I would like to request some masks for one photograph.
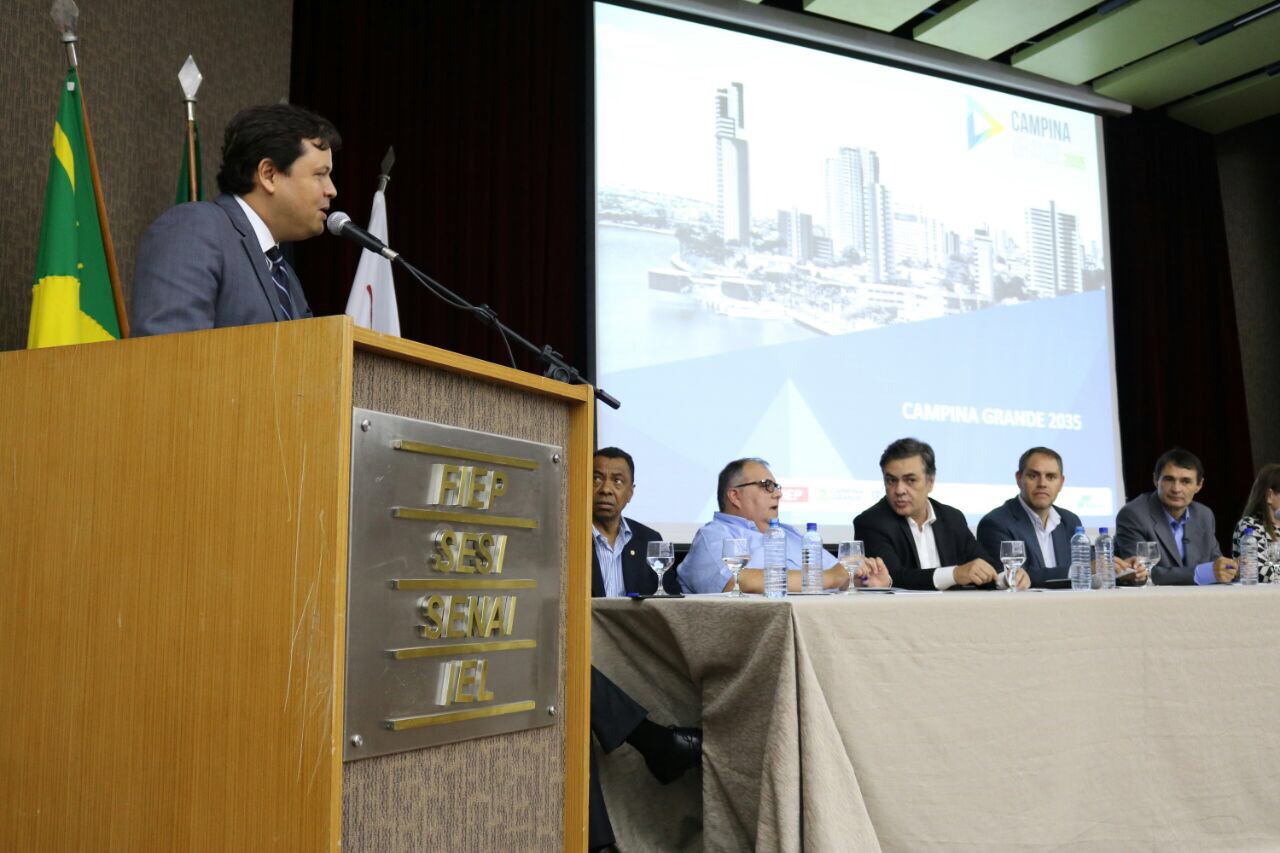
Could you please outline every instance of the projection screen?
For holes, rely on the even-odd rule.
[[[780,514],[789,523],[819,522],[827,541],[847,534],[852,517],[884,495],[877,459],[888,442],[907,435],[928,441],[938,454],[935,498],[963,509],[971,523],[1013,495],[1018,455],[1030,446],[1049,445],[1064,456],[1066,484],[1058,501],[1093,526],[1109,524],[1122,499],[1110,303],[1101,118],[1089,112],[860,59],[842,53],[646,10],[595,4],[595,365],[597,382],[624,403],[620,410],[598,410],[598,445],[619,445],[636,458],[636,493],[626,513],[685,543],[714,512],[717,471],[733,457],[763,456],[785,488]]]

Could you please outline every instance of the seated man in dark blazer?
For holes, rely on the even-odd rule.
[[[645,560],[648,542],[661,540],[661,533],[621,514],[634,494],[634,461],[628,453],[615,447],[607,447],[596,451],[593,466],[593,514],[592,597],[621,596],[632,594],[652,594],[657,591],[658,577]],[[676,571],[668,569],[663,578],[664,589],[670,594],[678,594],[680,590]]]
[[[1160,544],[1161,560],[1151,571],[1154,584],[1178,585],[1230,583],[1236,575],[1237,565],[1231,558],[1223,556],[1217,540],[1214,513],[1206,506],[1193,500],[1203,486],[1204,472],[1202,463],[1195,455],[1180,447],[1168,451],[1157,460],[1154,471],[1155,491],[1141,495],[1123,506],[1117,516],[1116,551],[1118,556],[1133,557],[1139,541],[1156,541]]]
[[[934,452],[930,445],[913,438],[902,438],[890,444],[879,459],[887,496],[854,519],[855,535],[864,542],[866,555],[882,559],[896,586],[911,589],[944,590],[959,586],[1003,585],[1003,578],[983,556],[979,545],[961,511],[928,498],[934,486],[936,468]],[[1031,581],[1024,570],[1019,569],[1018,588],[1026,588]]]
[[[634,462],[627,452],[611,447],[597,450],[594,460],[592,597],[621,596],[631,593],[651,594],[657,590],[657,575],[646,563],[646,543],[662,539],[657,531],[621,515],[634,492]],[[597,742],[606,754],[628,742],[641,753],[651,774],[662,784],[668,784],[701,762],[702,729],[658,725],[648,719],[647,710],[593,666],[591,670],[591,696],[590,725]],[[614,844],[615,839],[597,777],[596,760],[592,752],[589,791],[589,849],[595,850]],[[667,570],[663,588],[672,593],[680,592],[675,571]]]
[[[992,565],[999,564],[1000,543],[1004,541],[1023,541],[1026,558],[1024,566],[1033,587],[1043,587],[1048,579],[1066,579],[1071,560],[1070,539],[1082,522],[1076,514],[1054,503],[1065,482],[1062,458],[1056,451],[1046,447],[1034,447],[1021,454],[1015,478],[1020,494],[983,516],[977,528],[977,538]],[[1135,566],[1137,574],[1131,573],[1119,582],[1146,582],[1146,572],[1139,566]],[[1119,570],[1123,572],[1132,561],[1117,560]]]

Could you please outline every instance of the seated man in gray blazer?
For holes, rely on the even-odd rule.
[[[1206,506],[1193,500],[1203,485],[1204,472],[1202,463],[1195,455],[1179,447],[1168,451],[1157,460],[1154,471],[1155,491],[1144,494],[1127,503],[1118,513],[1115,543],[1117,557],[1133,557],[1139,541],[1157,541],[1160,547],[1160,562],[1151,572],[1155,584],[1196,584],[1231,583],[1238,568],[1233,560],[1222,555],[1216,536],[1214,513]]]
[[[332,180],[332,152],[340,146],[340,136],[328,121],[296,106],[280,104],[247,108],[236,115],[226,128],[217,185],[223,194],[211,202],[194,202],[170,207],[149,228],[140,244],[134,279],[130,316],[132,335],[139,336],[296,319],[313,316],[297,278],[280,252],[279,243],[310,238],[324,231],[328,206],[337,193]]]

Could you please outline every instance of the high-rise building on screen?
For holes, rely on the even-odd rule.
[[[814,235],[811,215],[793,210],[778,210],[778,233],[783,253],[799,261],[815,258]]]
[[[720,233],[726,243],[735,242],[744,246],[749,245],[751,232],[748,145],[744,135],[744,93],[742,84],[735,82],[725,88],[717,90],[715,98],[715,131],[717,150],[717,210]]]
[[[1055,202],[1050,201],[1047,208],[1028,208],[1027,213],[1027,263],[1028,267],[1027,286],[1028,291],[1043,298],[1082,292],[1081,253],[1076,216],[1058,210]]]
[[[841,147],[834,158],[828,158],[826,162],[828,229],[834,255],[839,258],[852,249],[867,266],[871,280],[881,282],[891,281],[895,260],[893,242],[893,216],[888,189],[880,183],[879,156],[875,151],[859,148]]]

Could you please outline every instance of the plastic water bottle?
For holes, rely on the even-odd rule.
[[[806,531],[803,538],[801,587],[803,592],[810,593],[817,593],[822,591],[824,587],[823,560],[823,548],[821,535],[817,532],[817,523],[809,522],[806,527]]]
[[[1102,589],[1114,589],[1116,585],[1116,574],[1114,560],[1114,540],[1109,534],[1107,527],[1100,527],[1098,536],[1094,544],[1097,566],[1097,571]]]
[[[1258,543],[1255,528],[1247,527],[1241,539],[1240,552],[1238,566],[1240,581],[1242,585],[1256,585],[1258,581],[1259,570],[1258,563]]]
[[[765,534],[764,553],[764,593],[766,598],[780,598],[786,596],[787,584],[786,536],[777,519],[770,519],[769,531]]]
[[[1071,556],[1071,564],[1069,572],[1073,590],[1087,590],[1091,589],[1092,578],[1090,566],[1091,554],[1091,544],[1082,527],[1077,527],[1075,533],[1070,540]]]

